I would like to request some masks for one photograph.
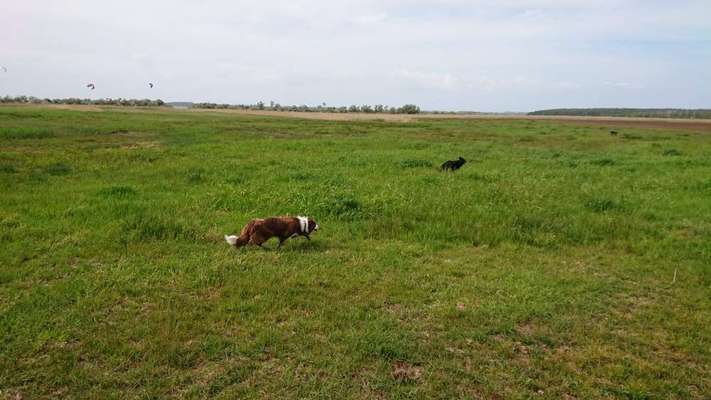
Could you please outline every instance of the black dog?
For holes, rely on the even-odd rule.
[[[451,171],[455,171],[463,166],[466,162],[466,160],[460,156],[458,160],[451,160],[447,161],[441,165],[441,170],[444,171],[450,170]]]

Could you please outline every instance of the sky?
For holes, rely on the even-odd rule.
[[[274,101],[283,104],[331,105],[370,104],[400,105],[412,102],[427,110],[522,111],[559,107],[656,107],[711,108],[711,0],[517,0],[480,1],[476,0],[364,0],[360,1],[314,0],[299,1],[183,0],[104,1],[92,0],[4,0],[0,14],[0,67],[0,95],[28,95],[42,98],[85,97],[159,98],[168,101],[202,101],[237,104]],[[92,92],[85,85],[90,82],[97,86]]]

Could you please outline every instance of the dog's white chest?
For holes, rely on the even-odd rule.
[[[300,233],[308,233],[308,218],[300,216],[297,217],[300,227]]]

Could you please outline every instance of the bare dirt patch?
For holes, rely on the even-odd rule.
[[[103,134],[89,136],[79,139],[85,149],[127,149],[131,150],[140,149],[150,149],[159,148],[164,145],[157,139],[155,135],[147,133],[127,131],[116,131]]]
[[[51,104],[49,105],[43,105],[43,106],[54,109],[74,110],[78,111],[101,112],[104,110],[98,106],[94,105],[81,105],[59,104]]]
[[[416,381],[420,379],[423,372],[423,367],[415,366],[405,362],[396,362],[392,367],[391,375],[395,380],[404,381]]]

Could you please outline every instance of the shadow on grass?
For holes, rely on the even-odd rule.
[[[261,248],[258,246],[250,245],[234,250],[238,252],[249,251],[281,252],[286,253],[296,252],[303,253],[320,253],[327,249],[332,249],[332,246],[321,240],[316,239],[308,240],[304,238],[293,238],[284,242],[280,248],[278,248],[278,240],[272,239],[263,244]]]

